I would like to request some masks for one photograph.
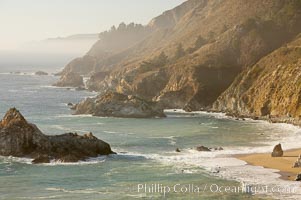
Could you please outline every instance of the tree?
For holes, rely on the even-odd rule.
[[[123,22],[119,24],[118,30],[126,30],[127,26],[124,22]]]
[[[178,59],[184,56],[185,54],[185,53],[182,43],[181,43],[179,44],[178,44],[175,54],[175,59]]]
[[[113,25],[110,30],[112,32],[116,31],[116,29],[115,25]]]
[[[201,36],[198,36],[197,40],[195,42],[195,48],[196,50],[200,48],[201,47],[206,44],[206,40],[200,35]]]
[[[154,60],[154,64],[158,66],[159,67],[166,65],[167,61],[168,61],[168,57],[166,55],[164,51],[163,51],[158,55],[160,56],[157,56]]]
[[[211,43],[212,42],[214,41],[215,33],[212,31],[211,30],[208,34],[208,39]]]
[[[145,72],[150,71],[156,68],[162,67],[166,65],[168,61],[168,58],[164,52],[162,51],[159,55],[148,61],[143,61],[140,65],[140,69],[138,69],[142,72]]]

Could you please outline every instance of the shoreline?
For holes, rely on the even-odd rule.
[[[298,173],[301,173],[301,168],[294,168],[292,167],[294,163],[297,159],[301,153],[301,148],[296,148],[298,149],[292,149],[284,150],[284,155],[281,157],[273,157],[272,158],[271,153],[263,153],[241,154],[237,154],[233,157],[243,161],[244,161],[249,165],[256,166],[260,166],[264,168],[273,169],[279,170],[278,174],[280,175],[280,179],[292,181],[294,181]]]

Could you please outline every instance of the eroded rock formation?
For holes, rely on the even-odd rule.
[[[64,162],[75,162],[86,159],[90,157],[96,157],[100,155],[108,155],[114,153],[111,149],[109,144],[103,141],[98,139],[91,133],[81,136],[75,133],[68,133],[61,135],[49,136],[42,133],[34,124],[28,123],[18,110],[14,108],[11,108],[0,122],[0,155],[5,156],[26,157],[34,159],[32,163],[46,163],[51,161],[49,160],[54,160]]]
[[[83,77],[78,74],[74,72],[69,72],[65,74],[64,74],[56,84],[54,84],[54,86],[63,87],[76,87],[80,88],[84,87]]]
[[[165,117],[162,107],[155,102],[146,101],[142,99],[132,95],[126,95],[114,92],[108,92],[95,98],[89,98],[80,103],[76,106],[76,110],[75,114],[91,114],[95,116],[121,117],[136,118],[164,117]]]

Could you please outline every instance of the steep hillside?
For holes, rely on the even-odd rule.
[[[105,71],[109,74],[105,76],[96,76],[88,82],[89,88],[102,92],[110,90],[128,94],[133,94],[149,100],[160,101],[166,108],[185,108],[189,110],[199,110],[210,106],[222,92],[226,90],[241,71],[254,65],[260,59],[292,39],[301,31],[301,8],[299,0],[256,0],[252,1],[244,0],[189,0],[172,10],[166,12],[152,20],[147,27],[151,30],[148,36],[137,43],[102,60],[99,55],[94,62],[97,65],[89,64],[83,68],[88,71],[100,72]]]
[[[99,71],[94,68],[101,68],[104,64],[103,62],[111,56],[120,52],[132,46],[140,41],[150,34],[151,30],[149,27],[145,27],[139,24],[132,23],[128,25],[121,23],[117,28],[114,26],[108,31],[103,32],[99,34],[99,40],[96,42],[85,56],[72,60],[65,68],[62,73],[63,74],[67,73],[71,71],[77,73],[85,75],[92,73],[90,72]]]
[[[262,59],[252,67],[246,70],[239,75],[233,83],[230,88],[223,93],[214,104],[214,109],[238,115],[243,115],[257,117],[266,117],[276,121],[295,121],[294,123],[301,119],[301,35],[292,42],[281,47]]]

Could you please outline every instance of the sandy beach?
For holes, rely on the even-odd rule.
[[[292,168],[293,164],[301,153],[301,149],[295,149],[291,150],[284,150],[284,154],[283,157],[271,157],[271,153],[250,154],[246,155],[240,155],[234,156],[239,159],[247,162],[248,164],[256,166],[262,166],[266,168],[275,169],[279,170],[281,175],[281,178],[287,180],[294,180],[297,174],[301,172],[301,168]]]

